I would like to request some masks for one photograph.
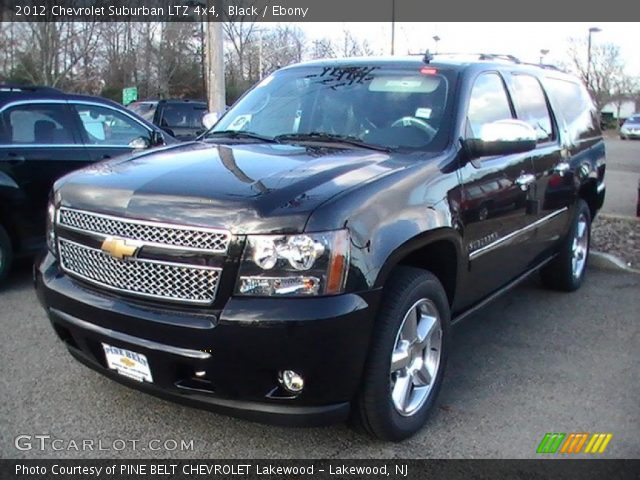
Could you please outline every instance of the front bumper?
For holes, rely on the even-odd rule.
[[[636,130],[632,131],[621,131],[620,134],[623,137],[633,139],[631,138],[636,139],[640,138],[640,130]]]
[[[86,365],[119,382],[158,396],[186,404],[263,422],[294,425],[315,425],[341,421],[347,418],[351,402],[359,387],[380,292],[376,291],[332,297],[295,299],[251,298],[230,298],[222,310],[193,309],[147,303],[98,290],[61,273],[53,256],[48,254],[35,266],[35,282],[38,296],[57,334],[66,344],[73,356]],[[107,368],[101,342],[147,355],[153,376],[154,383],[132,381]],[[296,370],[306,380],[302,394],[293,397],[278,384],[278,372],[284,369]],[[205,371],[207,376],[197,377],[195,371]]]

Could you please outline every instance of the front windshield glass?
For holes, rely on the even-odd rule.
[[[325,67],[297,68],[278,72],[266,78],[232,107],[207,136],[219,137],[216,132],[246,132],[283,141],[313,141],[313,136],[318,141],[346,138],[375,146],[391,148],[429,148],[443,127],[449,86],[446,78],[434,68],[392,70],[376,67]]]

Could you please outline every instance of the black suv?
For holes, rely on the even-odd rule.
[[[55,180],[67,173],[96,161],[156,145],[176,142],[170,136],[117,104],[97,97],[66,94],[53,88],[0,85],[0,282],[8,274],[12,257],[33,254],[44,246],[47,198]]]
[[[583,85],[568,74],[490,55],[469,58],[423,57],[318,61],[285,68],[264,79],[232,107],[201,140],[106,163],[70,175],[56,183],[50,202],[49,250],[36,269],[37,291],[55,330],[76,359],[117,381],[170,399],[259,420],[305,424],[344,420],[350,415],[376,437],[398,441],[418,431],[435,404],[450,347],[452,325],[538,269],[546,286],[565,291],[577,290],[585,275],[591,221],[604,200],[605,153],[596,111]]]
[[[202,122],[204,114],[207,113],[207,104],[201,101],[168,99],[164,100],[151,100],[134,102],[127,107],[149,121],[160,127],[178,140],[183,141],[193,140],[206,130]]]

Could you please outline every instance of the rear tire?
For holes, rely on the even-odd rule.
[[[569,292],[577,290],[584,280],[590,245],[591,215],[589,207],[583,199],[579,199],[576,208],[575,214],[569,232],[560,249],[558,256],[544,267],[540,271],[542,281],[545,286],[552,289]]]
[[[11,242],[9,237],[5,229],[0,224],[0,284],[4,281],[8,275],[12,263],[13,257],[13,251]]]
[[[400,441],[416,433],[424,424],[434,405],[441,386],[449,347],[450,327],[450,313],[447,295],[438,279],[432,274],[424,270],[408,267],[397,267],[387,281],[383,299],[376,323],[361,389],[355,404],[354,419],[369,434],[383,440]]]

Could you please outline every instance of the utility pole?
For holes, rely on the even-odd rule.
[[[207,89],[207,96],[209,112],[216,112],[221,115],[226,108],[225,93],[224,54],[223,44],[224,40],[222,25],[221,20],[212,18],[211,14],[207,24],[206,47],[207,73],[206,77]],[[207,0],[207,5],[210,13],[213,6],[219,15],[223,14],[222,8],[223,6],[221,0]]]
[[[395,0],[392,0],[392,5],[391,32],[391,55],[393,56],[395,53],[395,11],[396,7],[395,4]]]
[[[587,86],[591,91],[590,78],[591,66],[592,60],[591,56],[592,38],[592,33],[597,33],[603,31],[597,27],[591,27],[588,31],[588,39],[587,54],[588,52],[587,59],[587,65],[586,80]]]

